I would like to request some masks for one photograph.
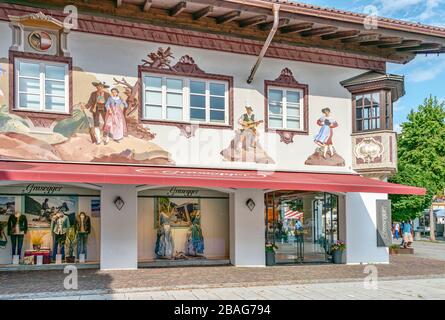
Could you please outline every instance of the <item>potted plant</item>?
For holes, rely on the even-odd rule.
[[[67,263],[74,263],[76,259],[74,255],[74,249],[77,243],[77,233],[76,228],[73,226],[68,229],[66,237],[66,244],[68,247],[68,254],[65,259]]]
[[[43,239],[47,232],[40,230],[33,230],[31,233],[31,241],[33,248],[33,250],[38,251],[40,251],[43,243]]]
[[[396,244],[394,244],[390,246],[389,249],[389,254],[398,254],[398,250],[400,247],[400,245]]]
[[[270,243],[266,243],[265,249],[266,257],[266,266],[271,266],[275,265],[275,250],[279,248],[274,244]]]
[[[345,243],[341,241],[334,242],[331,246],[330,250],[332,254],[332,259],[334,264],[341,264],[342,262],[342,258],[343,252],[346,248],[346,244]]]

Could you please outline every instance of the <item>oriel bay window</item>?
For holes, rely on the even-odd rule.
[[[229,125],[229,83],[225,81],[184,77],[165,75],[149,74],[145,73],[142,75],[143,89],[143,99],[142,120],[146,120],[180,122],[186,122],[217,125]]]
[[[392,110],[391,91],[383,91],[356,94],[353,96],[354,114],[354,131],[357,132],[392,129]]]
[[[15,83],[15,100],[14,109],[18,110],[34,112],[59,113],[69,114],[69,69],[68,64],[55,62],[26,59],[21,59],[17,58],[14,65]]]
[[[370,71],[340,82],[340,84],[348,90],[352,95],[353,132],[358,133],[382,130],[393,130],[393,104],[401,97],[405,94],[404,77],[397,75],[374,71]]]

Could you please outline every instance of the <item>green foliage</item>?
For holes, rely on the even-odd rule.
[[[398,138],[398,173],[390,179],[391,182],[427,188],[427,196],[420,196],[391,195],[392,204],[393,220],[399,221],[403,220],[412,219],[420,215],[424,209],[430,207],[434,197],[442,191],[445,185],[445,106],[443,102],[439,103],[437,99],[430,96],[419,107],[417,111],[411,111],[408,116],[408,121],[402,124],[402,132]]]

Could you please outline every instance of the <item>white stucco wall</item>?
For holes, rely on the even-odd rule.
[[[156,133],[156,137],[152,141],[171,153],[176,164],[181,166],[215,167],[253,169],[259,168],[301,171],[351,172],[352,159],[351,142],[351,97],[349,92],[340,85],[341,81],[365,72],[365,70],[270,58],[264,58],[252,84],[247,84],[246,80],[257,58],[253,56],[178,46],[170,46],[174,56],[172,64],[176,63],[181,56],[190,55],[201,69],[208,73],[232,76],[234,80],[233,94],[234,98],[234,130],[198,129],[194,137],[188,138],[181,135],[178,127],[167,125],[148,125],[151,132]],[[292,144],[281,143],[279,134],[265,132],[264,123],[258,129],[260,142],[267,153],[276,164],[262,165],[251,162],[233,162],[225,161],[219,152],[228,147],[238,128],[237,120],[245,111],[244,106],[248,104],[253,106],[256,119],[265,120],[264,80],[276,80],[283,68],[289,68],[298,82],[308,85],[309,93],[308,135],[296,135]],[[138,80],[138,67],[148,54],[168,45],[72,31],[69,36],[68,46],[73,62],[73,104],[86,103],[90,94],[95,88],[89,83],[95,79],[114,86],[114,78],[124,78],[133,85]],[[316,122],[322,115],[320,110],[325,107],[331,108],[331,117],[337,121],[339,125],[334,131],[334,145],[337,153],[343,157],[346,163],[345,167],[329,166],[308,166],[303,163],[316,149],[313,139],[320,129]],[[11,32],[7,23],[0,21],[0,65],[5,71],[4,79],[8,78],[8,50],[11,43]],[[0,97],[0,102],[7,105],[9,100],[7,89],[7,81],[4,81],[4,97]]]
[[[104,185],[101,191],[101,257],[100,266],[102,270],[117,269],[137,269],[137,250],[138,246],[137,239],[137,218],[138,220],[137,208],[138,204],[136,187],[132,185]],[[114,204],[115,200],[119,195],[125,203],[124,207],[119,211]]]
[[[346,196],[346,263],[351,264],[356,264],[389,263],[389,253],[388,248],[382,247],[377,247],[376,214],[376,200],[381,199],[387,199],[387,194],[363,193],[347,193]]]
[[[265,266],[265,220],[264,191],[256,189],[237,189],[235,193],[231,194],[230,199],[230,244],[231,248],[230,255],[231,263],[236,266],[249,267],[261,267]],[[246,202],[250,197],[256,205],[253,211],[248,210]]]
[[[295,135],[293,144],[280,143],[280,136],[274,133],[266,133],[262,124],[258,129],[261,144],[275,161],[276,165],[266,165],[267,168],[285,170],[314,170],[314,167],[304,165],[305,159],[315,151],[313,139],[320,129],[316,122],[322,115],[321,108],[330,107],[333,116],[339,123],[339,127],[334,129],[334,145],[337,151],[346,161],[346,167],[338,167],[320,166],[315,169],[332,172],[351,172],[351,100],[350,93],[340,85],[341,81],[365,72],[364,70],[269,58],[264,59],[251,85],[246,82],[252,66],[256,63],[256,57],[245,55],[169,45],[175,57],[173,64],[183,55],[191,55],[201,69],[208,73],[234,76],[234,129],[238,129],[237,118],[245,112],[244,106],[248,104],[253,106],[256,119],[264,120],[264,80],[275,80],[280,74],[281,70],[287,67],[292,71],[296,80],[309,86],[309,135]],[[100,80],[114,85],[114,77],[120,78],[124,77],[132,84],[137,81],[137,67],[148,53],[156,51],[158,47],[168,47],[161,44],[73,32],[69,37],[69,46],[74,66],[94,75]],[[170,151],[175,162],[179,166],[225,167],[253,169],[265,167],[252,163],[235,163],[224,161],[220,155],[220,151],[228,147],[234,136],[234,130],[197,129],[195,137],[189,138],[180,135],[179,129],[173,126],[152,124],[147,127],[157,134],[153,142]],[[284,158],[283,154],[292,155]]]

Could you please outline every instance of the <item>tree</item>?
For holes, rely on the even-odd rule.
[[[398,221],[413,219],[423,212],[424,208],[430,208],[430,214],[431,240],[435,240],[434,229],[435,225],[432,207],[432,203],[435,197],[443,191],[445,184],[445,106],[443,102],[439,103],[438,99],[430,96],[419,106],[417,111],[412,110],[408,116],[408,120],[402,124],[402,132],[398,138],[398,173],[390,179],[391,182],[427,188],[427,192],[426,196],[417,196],[391,195],[392,205],[393,219]]]

